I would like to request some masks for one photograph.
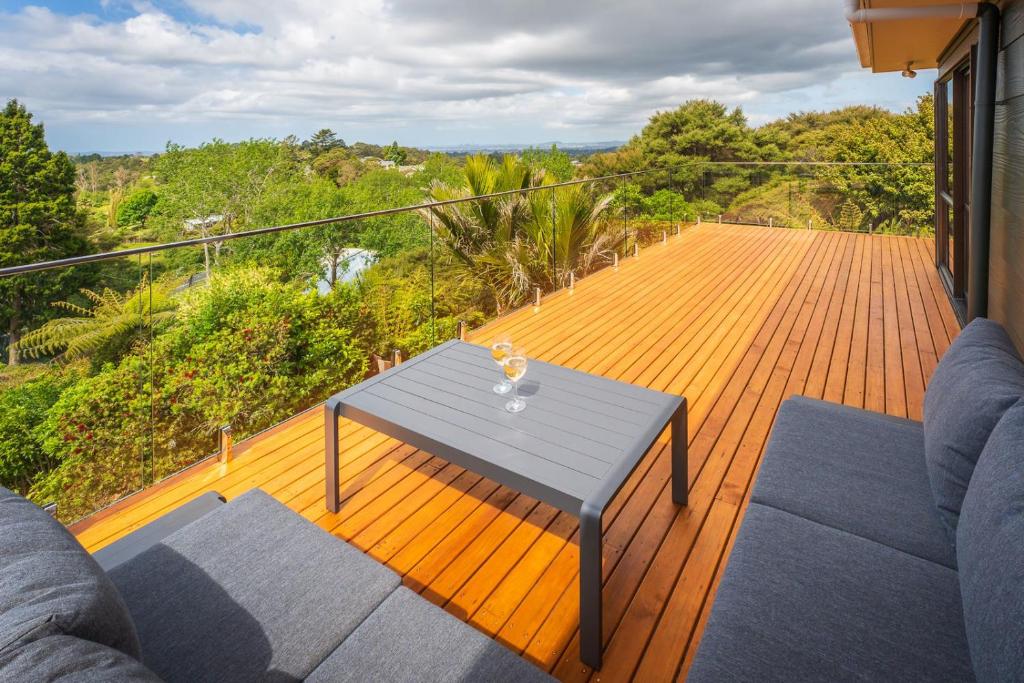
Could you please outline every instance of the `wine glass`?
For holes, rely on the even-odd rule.
[[[526,403],[518,394],[518,383],[526,373],[528,362],[526,355],[522,351],[517,349],[512,351],[505,359],[503,368],[505,375],[512,383],[513,398],[505,404],[506,410],[512,413],[518,413],[525,409]]]
[[[501,396],[512,390],[512,385],[506,377],[503,371],[505,361],[512,351],[512,344],[507,338],[499,338],[494,340],[491,346],[491,356],[498,366],[499,370],[502,374],[500,382],[493,386],[493,391]]]

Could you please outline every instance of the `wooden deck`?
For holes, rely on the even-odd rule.
[[[585,279],[571,293],[563,291],[546,298],[539,309],[524,309],[471,334],[470,340],[484,343],[497,332],[508,333],[535,358],[686,396],[690,407],[690,503],[681,510],[670,503],[668,436],[664,434],[605,515],[605,665],[596,676],[578,661],[578,553],[575,518],[450,464],[353,424],[340,425],[345,443],[342,512],[327,514],[324,501],[322,413],[314,410],[249,443],[232,463],[196,468],[73,528],[88,548],[96,549],[203,491],[214,489],[230,497],[259,486],[318,525],[351,542],[403,576],[405,584],[564,680],[655,681],[685,678],[739,521],[777,408],[786,396],[800,394],[920,419],[924,387],[937,361],[959,329],[934,269],[931,240],[705,224]]]

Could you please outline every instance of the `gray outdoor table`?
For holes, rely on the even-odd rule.
[[[336,513],[340,506],[338,417],[348,418],[498,482],[580,518],[580,625],[582,662],[600,669],[602,653],[602,514],[666,426],[671,423],[672,496],[675,503],[683,505],[688,501],[686,399],[531,359],[519,389],[528,407],[516,415],[503,409],[508,398],[491,391],[501,375],[487,348],[455,340],[443,344],[331,397],[326,403],[326,499],[328,509]]]

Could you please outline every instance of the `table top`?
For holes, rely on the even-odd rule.
[[[502,377],[487,348],[455,340],[441,345],[332,397],[327,403],[345,416],[576,515],[586,500],[602,509],[625,481],[683,403],[683,398],[531,359],[518,388],[528,407],[515,415],[503,409],[510,395],[496,395],[491,388]]]

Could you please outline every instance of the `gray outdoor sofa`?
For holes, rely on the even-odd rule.
[[[92,558],[65,528],[32,503],[0,487],[0,681],[296,681],[548,681],[550,677],[489,638],[403,587],[397,574],[293,512],[257,489],[224,504],[213,494],[199,498]]]
[[[804,398],[791,398],[780,409],[746,512],[689,675],[691,681],[841,681],[852,680],[935,681],[1024,681],[1024,365],[1005,331],[992,321],[978,320],[966,327],[939,364],[926,391],[923,424]]]

